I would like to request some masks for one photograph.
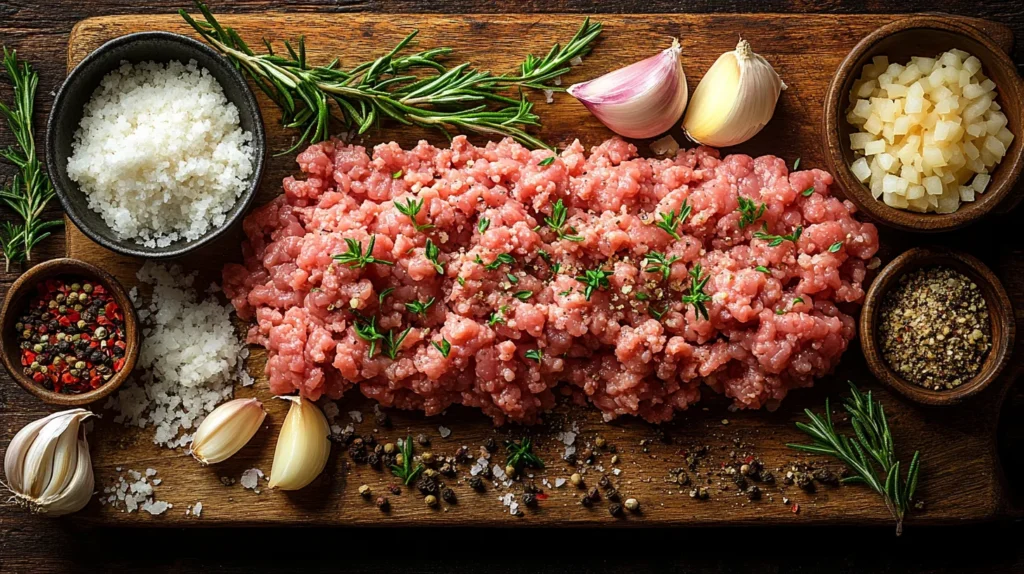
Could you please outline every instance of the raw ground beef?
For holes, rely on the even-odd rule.
[[[267,371],[273,393],[337,398],[352,385],[384,405],[436,414],[455,403],[479,408],[500,424],[508,420],[533,423],[562,393],[591,401],[608,419],[627,414],[663,422],[699,399],[702,384],[733,399],[737,407],[775,407],[790,389],[808,386],[834,368],[855,333],[855,320],[836,306],[861,302],[867,263],[879,247],[875,226],[853,219],[853,206],[830,196],[831,175],[818,169],[790,173],[781,158],[731,155],[721,159],[713,148],[682,150],[672,159],[641,159],[631,144],[615,138],[592,149],[589,158],[577,141],[546,166],[551,151],[526,149],[509,139],[477,148],[458,136],[446,150],[422,142],[407,152],[394,143],[378,145],[370,158],[362,147],[332,142],[313,145],[297,157],[305,179],[286,178],[283,194],[245,219],[244,264],[224,268],[225,290],[242,318],[256,318],[248,339],[269,349]],[[358,336],[353,326],[361,318],[394,335],[412,327],[393,360]],[[355,268],[331,259],[346,250],[346,237],[367,244],[374,235],[373,257],[395,263]],[[692,283],[688,272],[699,262],[705,271],[708,321],[680,300]],[[768,205],[759,221],[740,230],[737,194]],[[679,211],[685,199],[693,211],[674,237],[654,224],[660,214]],[[561,239],[545,222],[558,198],[569,208],[564,232],[583,240]],[[578,275],[599,268],[611,272],[608,286],[594,291],[588,302]],[[424,200],[416,223],[434,226],[420,232],[392,203],[412,198]],[[644,260],[651,250],[677,258],[666,280]],[[764,223],[770,234],[787,235],[803,227],[797,242],[752,238]],[[424,253],[428,237],[440,248],[441,274]],[[436,300],[422,316],[408,311],[406,302]],[[446,358],[433,344],[445,340],[452,346]],[[515,261],[486,267],[505,253]],[[490,222],[481,234],[482,217]]]

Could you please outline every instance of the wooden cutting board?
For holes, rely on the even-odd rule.
[[[998,415],[1004,393],[1021,368],[1019,359],[992,388],[959,408],[937,409],[919,407],[881,388],[870,378],[855,341],[836,374],[811,390],[794,392],[777,412],[730,412],[726,401],[711,396],[660,430],[634,418],[604,423],[595,410],[563,407],[540,427],[493,429],[487,417],[457,407],[438,417],[391,411],[393,428],[375,428],[371,404],[353,392],[340,403],[342,427],[349,422],[348,412],[358,410],[365,416],[354,428],[384,441],[422,433],[431,438],[430,451],[448,455],[464,444],[476,454],[484,440],[533,435],[547,467],[534,477],[549,497],[517,519],[506,513],[498,497],[513,491],[488,485],[486,493],[476,493],[467,486],[468,465],[463,465],[458,478],[446,480],[458,495],[458,503],[431,510],[410,488],[390,497],[392,510],[383,514],[356,492],[361,483],[382,494],[393,477],[352,461],[343,447],[335,446],[325,473],[308,488],[294,493],[244,490],[237,482],[245,469],[258,468],[269,474],[277,432],[285,414],[284,401],[272,401],[263,376],[264,353],[254,348],[248,367],[259,382],[236,393],[263,398],[269,414],[266,426],[244,450],[224,464],[204,469],[183,453],[152,446],[150,430],[128,429],[102,419],[90,436],[99,490],[128,469],[158,471],[157,498],[175,504],[165,515],[125,514],[94,502],[74,520],[147,525],[281,524],[566,525],[670,525],[889,523],[890,518],[875,494],[862,487],[819,486],[813,494],[780,481],[791,464],[811,460],[785,447],[786,443],[805,439],[794,427],[808,407],[820,412],[826,396],[839,397],[848,378],[875,392],[886,406],[901,457],[908,459],[915,448],[923,452],[920,492],[925,508],[913,514],[910,524],[984,520],[1002,514],[1007,504],[995,443]],[[734,151],[755,155],[773,153],[807,168],[824,165],[819,129],[823,95],[836,66],[860,38],[899,15],[594,15],[606,26],[602,39],[585,63],[564,79],[571,84],[655,53],[679,37],[691,90],[716,57],[744,37],[773,64],[790,87],[781,98],[775,118],[761,134]],[[554,41],[567,41],[581,21],[577,15],[337,15],[269,14],[220,18],[256,47],[262,35],[276,42],[305,35],[310,61],[325,62],[339,55],[344,65],[376,56],[418,27],[420,47],[452,46],[455,62],[467,59],[494,71],[512,70],[526,53],[543,54]],[[616,464],[607,450],[596,457],[622,495],[639,499],[643,512],[612,520],[605,501],[588,510],[578,503],[580,490],[542,486],[542,479],[567,478],[572,471],[560,458],[565,446],[552,435],[576,422],[579,433],[576,445],[581,451],[599,435],[619,451]],[[70,35],[68,69],[105,41],[134,31],[163,30],[193,35],[177,16],[107,16],[81,21]],[[559,145],[577,137],[588,147],[612,135],[569,96],[560,93],[549,106],[538,93],[536,110],[545,121],[540,136]],[[68,222],[67,254],[102,265],[130,287],[141,261],[118,256],[92,243]],[[1024,265],[1015,254],[1023,242],[1007,236],[998,250],[973,250],[997,270],[1018,309],[1024,309]],[[722,467],[750,456],[760,458],[779,480],[776,485],[762,485],[764,497],[756,502],[739,495],[730,480],[719,476]],[[240,230],[179,263],[216,280],[223,262],[240,260]],[[665,479],[702,445],[709,448],[690,477],[710,490],[710,500],[694,500],[687,494],[692,487],[672,484]],[[270,159],[256,205],[279,195],[281,178],[298,171],[292,155]],[[271,151],[289,148],[296,134],[280,128],[278,110],[260,93]],[[365,138],[366,145],[395,140],[407,147],[422,138],[443,145],[440,136],[415,129],[390,127]],[[883,261],[922,239],[884,231]],[[1008,50],[1012,43],[1011,31],[996,23],[970,20]],[[186,515],[186,508],[200,500],[204,504],[201,519]],[[600,473],[591,468],[587,482],[595,486]],[[446,439],[438,434],[441,425],[452,430]],[[233,478],[236,484],[226,487],[221,477]]]

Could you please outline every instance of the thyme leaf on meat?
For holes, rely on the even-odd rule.
[[[416,231],[420,232],[431,229],[435,226],[431,224],[418,224],[417,219],[418,213],[421,211],[425,201],[422,198],[417,201],[412,198],[408,198],[404,204],[395,200],[394,206],[401,213],[407,216],[411,221]]]
[[[570,70],[569,62],[588,53],[602,29],[602,25],[585,20],[567,45],[555,44],[544,58],[527,55],[517,74],[497,75],[475,68],[468,62],[450,67],[441,60],[452,53],[452,48],[442,47],[411,53],[407,51],[419,31],[413,31],[388,52],[374,60],[360,63],[346,70],[337,58],[326,65],[314,66],[307,61],[305,39],[300,37],[295,44],[284,42],[286,53],[275,53],[271,43],[264,38],[266,53],[256,54],[233,28],[222,26],[203,2],[196,0],[195,6],[202,16],[198,21],[182,9],[178,13],[204,40],[231,60],[281,109],[283,127],[300,130],[294,147],[281,153],[290,153],[309,143],[316,143],[330,139],[330,119],[337,116],[347,127],[361,134],[385,120],[437,130],[449,138],[453,131],[475,133],[490,137],[510,137],[530,148],[552,148],[526,130],[541,124],[523,90],[562,90],[553,80]]]
[[[405,303],[405,307],[409,312],[422,317],[426,317],[427,310],[435,303],[435,297],[430,297],[427,301],[423,302],[417,300]]]
[[[754,223],[762,217],[766,209],[766,204],[762,203],[758,206],[754,201],[739,194],[738,199],[739,204],[738,209],[741,213],[741,217],[739,221],[739,227],[741,230]]]
[[[755,266],[755,271],[757,271],[767,275],[771,275],[771,272],[767,267],[760,265],[756,267]]]
[[[555,156],[550,156],[538,162],[538,166],[545,167],[550,165],[554,162],[555,158]]]
[[[544,468],[544,462],[532,452],[532,442],[530,438],[524,438],[518,443],[512,439],[505,442],[507,457],[506,466],[511,466],[518,471],[525,467],[539,469]]]
[[[383,305],[385,299],[396,289],[389,287],[381,291],[378,297],[379,305]]]
[[[786,235],[773,235],[768,233],[767,223],[764,222],[761,230],[754,233],[753,238],[769,241],[769,246],[774,247],[780,245],[785,241],[789,241],[796,243],[802,234],[803,230],[802,226],[797,226],[793,233]]]
[[[367,320],[361,317],[356,317],[353,326],[356,336],[369,343],[368,357],[372,358],[376,349],[377,341],[383,340],[384,336],[379,330],[376,324],[376,317],[375,316]]]
[[[498,269],[502,264],[515,265],[515,260],[513,256],[507,253],[501,253],[492,262],[484,265],[485,270],[492,271]],[[482,264],[482,258],[479,262]]]
[[[372,256],[375,243],[375,235],[372,235],[368,245],[364,253],[362,242],[351,238],[344,238],[348,251],[333,256],[333,260],[347,265],[352,268],[362,268],[369,264],[375,263],[384,265],[393,266],[393,262],[376,258]]]
[[[405,485],[409,485],[424,469],[422,464],[413,465],[413,442],[411,436],[407,436],[402,444],[400,453],[402,456],[401,464],[397,464],[391,465],[392,473],[397,477],[402,480]]]
[[[408,327],[395,338],[393,330],[389,330],[386,336],[383,337],[384,347],[384,352],[391,360],[395,360],[402,344],[411,330],[411,327]]]
[[[691,213],[692,209],[687,200],[684,200],[678,211],[670,211],[667,213],[659,213],[660,220],[655,224],[660,228],[667,232],[676,240],[682,239],[677,230],[678,226],[685,222]]]
[[[589,301],[594,291],[610,287],[608,277],[612,275],[612,271],[607,271],[599,268],[594,270],[585,270],[583,275],[577,276],[576,280],[584,284],[585,286],[584,294],[587,301]]]
[[[526,301],[530,299],[533,295],[533,291],[529,290],[522,290],[516,292],[513,296],[518,299],[522,301]]]
[[[567,231],[565,228],[567,216],[567,209],[563,203],[562,199],[558,199],[552,207],[552,215],[544,219],[545,224],[557,234],[558,239],[564,239],[575,242],[581,242],[585,239],[581,236],[575,235],[576,231],[575,227],[569,226]]]
[[[525,354],[526,358],[536,361],[537,363],[541,363],[543,358],[543,351],[540,349],[531,349],[527,350]]]
[[[55,194],[54,188],[37,157],[33,128],[34,103],[38,84],[38,75],[28,62],[19,62],[16,51],[3,47],[3,65],[13,86],[13,102],[9,105],[0,101],[0,113],[6,120],[17,145],[0,150],[0,157],[13,164],[18,170],[7,185],[0,186],[0,197],[20,218],[20,223],[6,222],[0,227],[0,242],[7,271],[13,262],[31,261],[32,248],[51,235],[50,229],[63,225],[63,219],[46,221],[42,220],[42,213]]]
[[[440,275],[444,275],[444,269],[438,259],[440,255],[440,251],[436,244],[433,243],[431,239],[427,238],[425,246],[425,256],[432,264],[436,272]]]
[[[484,234],[490,225],[490,219],[483,217],[481,217],[478,223],[477,227],[480,234]]]
[[[711,275],[702,278],[702,267],[699,262],[688,272],[692,279],[690,286],[690,292],[682,297],[682,303],[692,305],[697,316],[703,316],[705,320],[709,320],[709,314],[707,309],[705,303],[712,299],[703,291]]]
[[[806,189],[801,192],[801,196],[808,197],[814,193],[815,189],[816,188],[812,185]]]
[[[506,322],[504,318],[504,314],[507,309],[507,306],[501,306],[498,311],[491,313],[488,319],[488,325],[492,327],[498,324],[503,324]]]
[[[431,341],[431,344],[443,357],[448,358],[451,348],[451,343],[445,338],[441,338],[443,339],[439,343],[435,341]]]
[[[835,253],[837,252],[843,247],[844,243],[843,241],[837,241],[829,247],[828,251],[831,253]]]
[[[678,256],[667,257],[665,254],[655,251],[651,251],[646,255],[644,260],[647,265],[644,272],[653,273],[661,273],[664,280],[668,281],[671,271],[671,265],[680,259]]]
[[[866,394],[861,393],[854,384],[850,382],[851,396],[844,401],[843,406],[849,418],[856,437],[848,437],[835,429],[831,416],[830,404],[826,398],[824,417],[817,415],[809,409],[804,410],[811,424],[797,423],[797,428],[812,437],[813,445],[787,444],[790,448],[818,455],[832,456],[843,462],[853,474],[841,480],[848,484],[865,484],[881,496],[886,507],[896,521],[896,534],[901,536],[904,520],[911,506],[918,482],[919,468],[919,451],[915,451],[907,468],[906,477],[901,476],[901,462],[896,459],[894,444],[882,403],[874,400],[870,391]]]

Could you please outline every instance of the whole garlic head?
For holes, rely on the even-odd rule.
[[[31,511],[52,516],[59,516],[75,512],[85,507],[93,495],[94,479],[90,453],[82,422],[95,414],[79,408],[55,413],[26,425],[15,435],[7,449],[4,462],[4,469],[7,482],[5,486],[13,493],[15,502]]]

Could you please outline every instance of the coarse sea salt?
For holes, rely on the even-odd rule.
[[[153,443],[172,448],[187,445],[191,438],[191,433],[218,404],[233,395],[233,373],[239,365],[239,355],[243,347],[231,323],[230,308],[212,298],[199,302],[193,287],[195,274],[183,275],[179,266],[165,267],[148,261],[137,274],[139,280],[153,288],[148,305],[137,304],[146,314],[144,337],[138,360],[142,373],[134,383],[121,389],[107,400],[105,407],[118,412],[113,421],[140,427],[154,427]]]
[[[439,433],[442,438],[446,438],[450,436],[452,431],[451,430],[451,429],[444,426],[439,426],[438,429]]]
[[[253,468],[252,469],[245,470],[241,476],[240,482],[243,487],[247,489],[253,490],[258,493],[259,479],[265,476],[261,469]]]
[[[130,513],[140,511],[145,511],[153,515],[158,515],[163,513],[174,505],[164,501],[156,500],[153,487],[159,485],[162,481],[158,479],[149,480],[158,473],[155,469],[149,468],[143,473],[130,469],[120,475],[112,486],[104,488],[98,499],[101,505],[107,504],[124,512]],[[121,473],[121,467],[117,467],[116,471]],[[130,480],[125,479],[126,474]]]

